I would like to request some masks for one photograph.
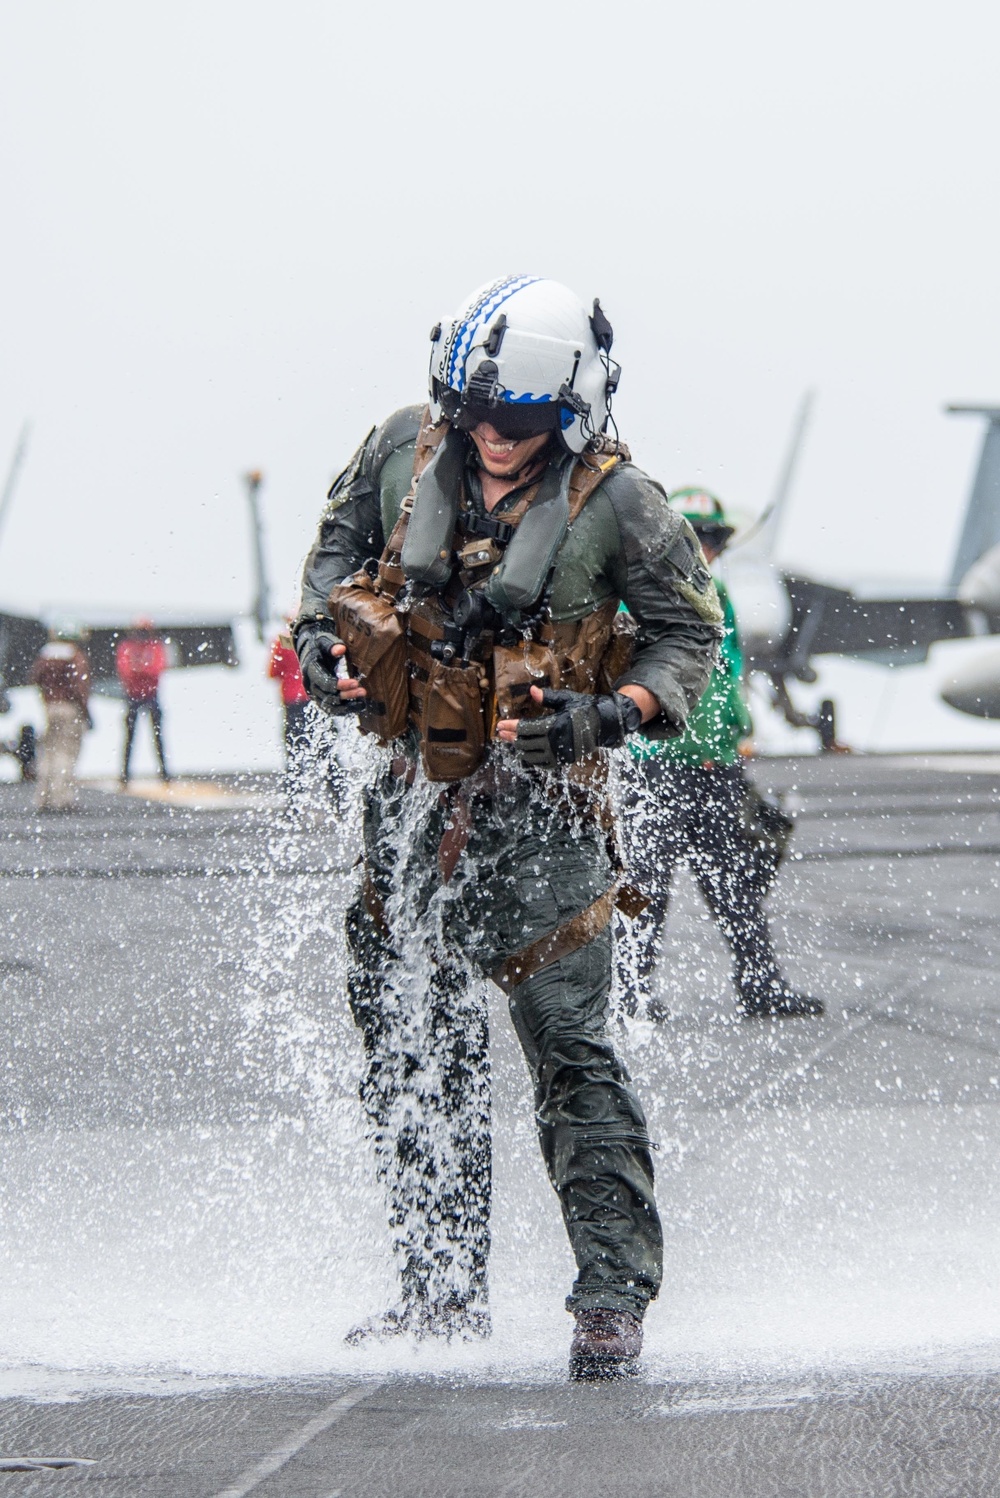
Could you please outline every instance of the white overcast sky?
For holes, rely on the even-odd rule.
[[[988,3],[758,1],[468,5],[156,0],[0,0],[0,469],[4,470],[23,420],[33,421],[30,449],[0,549],[0,602],[225,612],[246,607],[251,589],[241,473],[259,466],[277,601],[289,603],[328,483],[372,423],[423,394],[430,325],[478,283],[513,270],[554,276],[607,308],[624,368],[617,417],[639,461],[670,486],[701,480],[751,512],[768,498],[802,389],[813,385],[819,397],[781,548],[783,559],[834,579],[875,573],[944,576],[979,443],[978,423],[941,414],[946,399],[1000,400],[999,6]]]

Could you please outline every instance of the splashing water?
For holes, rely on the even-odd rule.
[[[400,1369],[494,1377],[563,1378],[570,1323],[561,1305],[574,1273],[559,1210],[539,1159],[527,1073],[498,992],[487,988],[493,1099],[492,1338],[487,1342],[399,1341],[348,1347],[344,1333],[397,1298],[396,1271],[383,1194],[357,1095],[364,1057],[345,999],[344,911],[356,889],[357,807],[333,822],[316,788],[297,817],[247,824],[257,860],[237,876],[118,883],[49,881],[45,910],[29,881],[11,888],[11,926],[29,937],[36,972],[7,977],[9,1061],[0,1197],[0,1387],[28,1389],[42,1368],[89,1381],[284,1376]],[[900,968],[844,955],[816,912],[859,910],[885,894],[883,873],[802,866],[783,881],[773,914],[783,950],[833,1001],[824,1021],[755,1028],[735,1022],[727,955],[686,875],[678,878],[667,949],[652,983],[671,1019],[616,1018],[614,1029],[650,1118],[666,1238],[665,1289],[648,1317],[647,1364],[652,1376],[853,1364],[945,1363],[978,1349],[989,1362],[1000,1337],[997,1060],[984,1040],[935,1039],[926,1026],[878,1018],[901,995]],[[411,1002],[414,1046],[428,1020],[429,955],[449,919],[449,895],[432,906],[391,980],[400,1002]],[[416,787],[405,816],[419,816],[434,788]]]

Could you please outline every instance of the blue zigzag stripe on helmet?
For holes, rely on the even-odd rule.
[[[537,396],[530,393],[519,395],[514,395],[505,390],[502,396],[503,404],[536,404],[549,403],[555,398],[547,393]]]
[[[454,332],[452,345],[447,357],[446,384],[461,393],[465,386],[465,362],[477,329],[484,321],[488,320],[507,299],[521,289],[536,282],[542,278],[522,275],[509,277],[491,284],[481,295]]]

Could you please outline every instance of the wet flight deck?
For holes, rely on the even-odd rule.
[[[321,794],[291,818],[269,779],[180,787],[171,801],[86,787],[77,812],[37,819],[22,787],[0,787],[0,962],[3,1038],[0,1150],[0,1496],[90,1488],[110,1498],[470,1498],[474,1495],[698,1495],[981,1495],[997,1493],[1000,1440],[1000,754],[766,760],[754,772],[795,810],[799,823],[770,905],[778,947],[792,981],[828,1001],[822,1020],[739,1022],[724,949],[687,875],[680,878],[657,989],[670,1019],[615,1022],[651,1120],[666,1238],[664,1291],[649,1315],[642,1377],[609,1387],[567,1385],[569,1252],[533,1137],[527,1078],[498,992],[492,1009],[496,1172],[492,1282],[494,1337],[485,1345],[348,1348],[343,1334],[392,1294],[386,1233],[354,1098],[360,1050],[344,1011],[341,921],[356,855],[356,828],[328,817]]]

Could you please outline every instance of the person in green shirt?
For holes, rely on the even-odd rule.
[[[659,955],[667,917],[670,883],[676,863],[686,860],[733,955],[740,1010],[746,1016],[798,1017],[823,1014],[821,1001],[792,990],[780,971],[761,902],[763,895],[747,825],[749,787],[739,749],[753,729],[743,690],[743,661],[733,604],[722,581],[715,581],[723,611],[725,633],[711,679],[680,736],[664,740],[634,739],[628,743],[638,784],[629,799],[629,816],[624,819],[630,872],[650,902],[619,951],[620,976],[632,1008],[643,998],[652,1017],[663,1017],[649,993],[649,981]],[[668,503],[691,523],[710,565],[721,554],[733,533],[719,499],[700,488],[674,490]]]

